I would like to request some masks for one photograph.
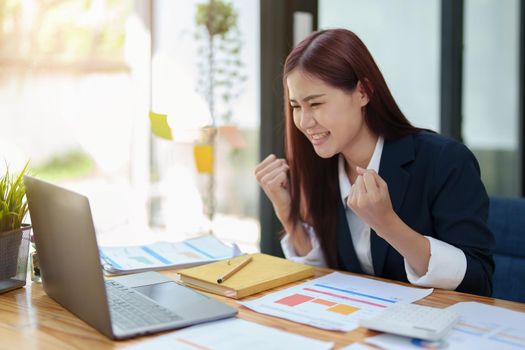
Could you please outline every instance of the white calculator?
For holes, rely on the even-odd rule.
[[[460,318],[459,314],[451,310],[411,304],[399,303],[389,307],[381,313],[370,318],[364,318],[359,320],[359,326],[378,331],[401,335],[409,337],[435,341],[440,339],[445,336],[448,332]]]

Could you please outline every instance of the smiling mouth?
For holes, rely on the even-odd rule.
[[[327,132],[318,133],[312,134],[310,136],[312,140],[317,141],[322,139],[326,137],[331,133],[327,131]]]

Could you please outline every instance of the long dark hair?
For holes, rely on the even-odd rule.
[[[364,109],[365,121],[369,129],[375,134],[387,140],[394,140],[422,130],[412,126],[402,113],[391,94],[379,69],[365,45],[353,32],[343,29],[315,31],[295,47],[286,59],[283,74],[285,117],[285,140],[286,156],[289,168],[292,205],[290,217],[293,222],[304,221],[314,228],[329,267],[338,268],[338,262],[336,244],[336,220],[337,204],[340,199],[338,179],[338,155],[325,160],[316,154],[309,140],[295,126],[292,117],[292,110],[289,103],[288,90],[286,79],[292,70],[299,69],[304,73],[315,77],[334,87],[351,92],[360,81],[370,101]]]

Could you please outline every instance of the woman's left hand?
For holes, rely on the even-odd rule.
[[[351,193],[347,200],[347,204],[349,208],[379,235],[387,234],[389,227],[395,222],[397,215],[393,210],[387,184],[374,170],[368,170],[357,167],[358,176],[351,188]]]

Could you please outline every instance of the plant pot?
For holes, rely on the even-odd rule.
[[[24,225],[21,229],[14,230],[0,233],[0,293],[20,287],[25,286],[27,269],[31,227],[30,225]]]

